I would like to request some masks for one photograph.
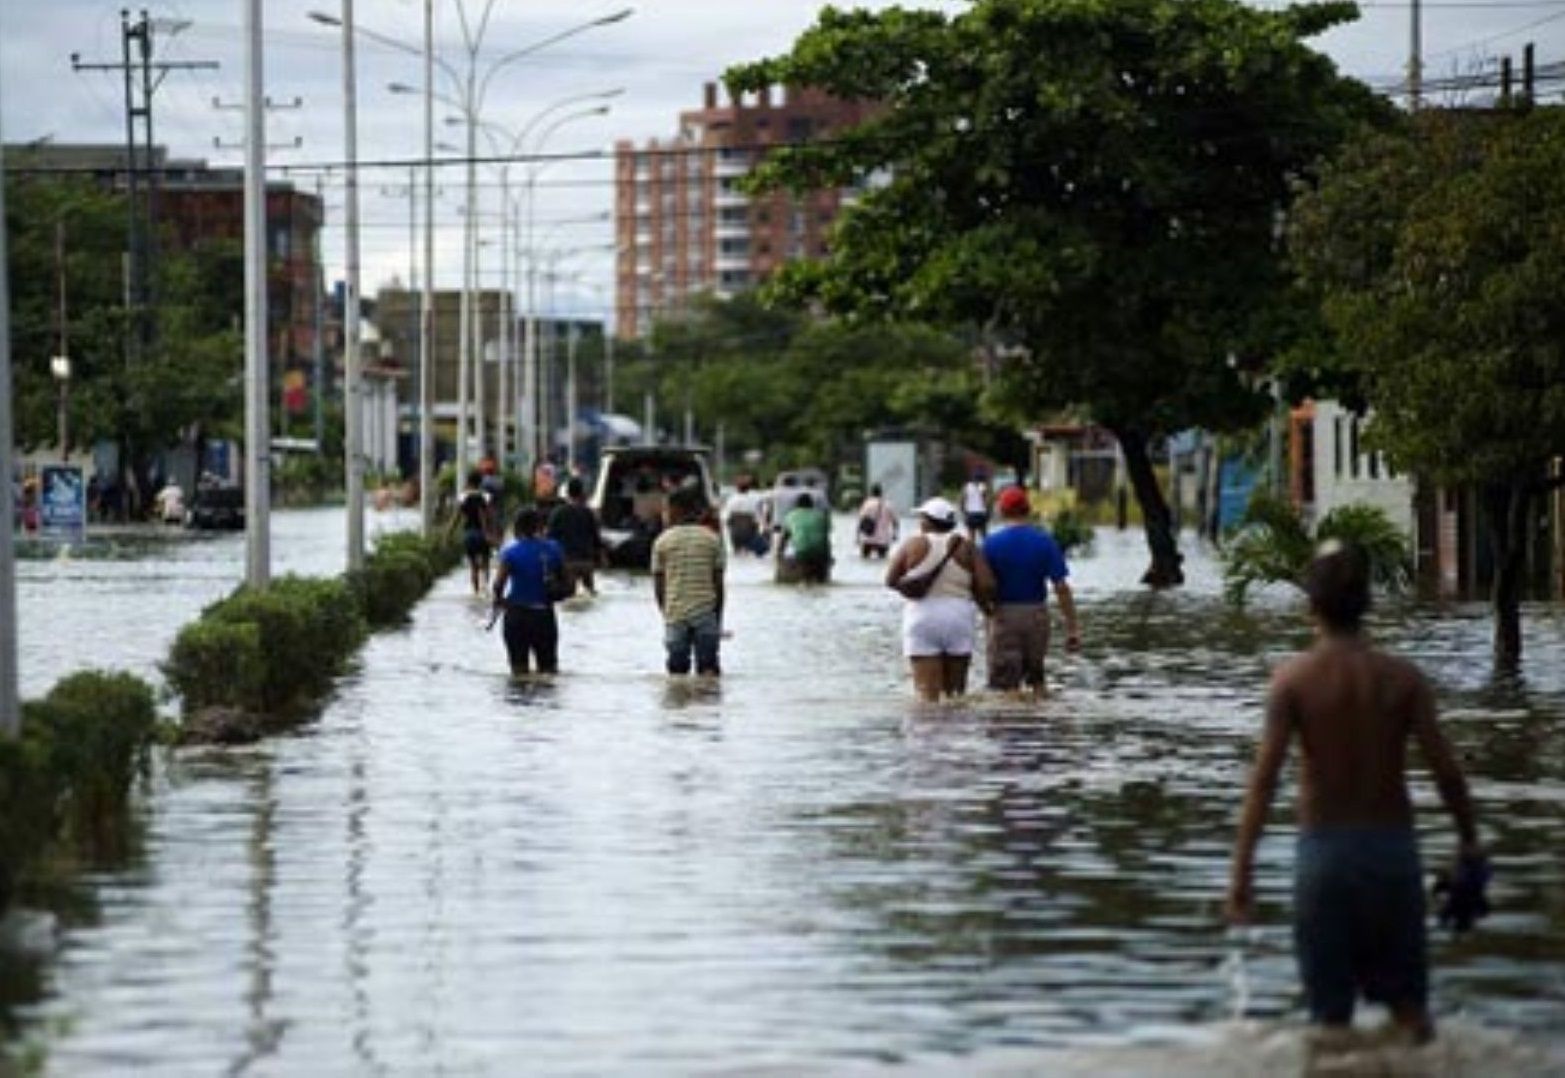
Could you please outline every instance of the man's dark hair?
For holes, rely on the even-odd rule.
[[[795,503],[797,508],[810,509],[814,507],[814,501],[810,494],[806,493],[800,495]]]
[[[480,471],[477,468],[469,470],[465,483],[469,487],[476,488],[481,485],[482,476]]]
[[[881,497],[883,492],[880,483],[876,483],[871,485],[870,492],[871,496],[876,497]]]
[[[579,499],[585,497],[585,486],[583,481],[578,477],[573,477],[566,483],[566,493],[568,498],[573,499]]]
[[[706,509],[706,500],[703,493],[697,485],[681,485],[668,495],[668,503],[680,519],[695,519]]]
[[[515,533],[518,537],[530,537],[536,535],[540,529],[542,521],[541,515],[537,509],[529,506],[518,511],[514,519],[513,525]]]
[[[1322,545],[1304,573],[1303,584],[1312,611],[1328,628],[1339,631],[1357,631],[1370,604],[1371,595],[1369,563],[1362,549],[1354,545],[1330,541]]]

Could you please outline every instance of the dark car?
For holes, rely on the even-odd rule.
[[[697,484],[710,506],[716,507],[719,500],[704,451],[686,447],[633,446],[605,449],[589,504],[598,517],[610,565],[623,568],[649,568],[652,544],[662,528],[667,494],[682,485]]]
[[[186,523],[188,527],[206,530],[242,530],[245,526],[245,499],[243,487],[235,485],[199,485],[187,513]]]

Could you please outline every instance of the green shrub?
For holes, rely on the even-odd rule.
[[[1406,589],[1412,581],[1412,561],[1408,542],[1383,510],[1370,505],[1348,505],[1334,510],[1319,521],[1313,535],[1291,503],[1262,490],[1253,494],[1240,527],[1228,538],[1222,555],[1226,596],[1234,605],[1243,605],[1249,589],[1256,584],[1287,582],[1298,587],[1319,543],[1331,538],[1359,546],[1368,559],[1374,583],[1386,591],[1398,592]]]
[[[365,620],[374,629],[401,623],[406,619],[413,606],[432,585],[433,575],[428,558],[412,550],[395,549],[387,551],[379,551],[367,558],[363,568],[348,575],[348,581]]]
[[[260,701],[265,689],[266,662],[262,652],[260,632],[256,624],[224,622],[204,617],[185,626],[177,636],[162,669],[170,685],[181,696],[186,712],[213,706],[236,705],[238,701]]]
[[[1063,555],[1069,556],[1074,553],[1086,554],[1090,552],[1095,536],[1094,527],[1076,511],[1067,507],[1056,513],[1048,527]]]
[[[0,742],[0,910],[9,900],[16,882],[50,847],[64,837],[82,844],[103,844],[105,837],[121,833],[131,786],[144,765],[156,731],[155,699],[150,685],[124,673],[81,672],[59,682],[45,698],[23,704],[20,736]]]
[[[163,671],[184,699],[186,711],[202,706],[223,705],[273,716],[323,692],[343,668],[364,637],[366,624],[347,580],[286,576],[259,591],[245,587],[206,609],[199,620],[180,632]],[[229,659],[218,652],[231,644],[240,654]],[[225,670],[233,671],[232,680],[212,679]],[[230,631],[207,631],[209,625],[230,627]],[[245,627],[253,628],[255,642],[251,645]]]

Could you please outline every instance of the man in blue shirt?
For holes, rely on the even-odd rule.
[[[1041,527],[1027,523],[1031,505],[1024,489],[1011,485],[1001,493],[996,503],[1003,526],[984,539],[982,550],[997,582],[996,607],[988,626],[989,688],[1010,692],[1026,685],[1038,694],[1044,690],[1044,664],[1050,629],[1047,601],[1047,588],[1052,584],[1065,621],[1068,651],[1078,650],[1080,643],[1076,610],[1064,557],[1052,536]]]
[[[517,513],[514,524],[516,540],[502,550],[493,587],[495,605],[504,605],[504,639],[513,676],[527,675],[532,659],[539,673],[550,674],[557,672],[558,627],[548,581],[551,574],[564,572],[564,556],[561,546],[553,540],[539,537],[543,519],[535,508],[524,508]]]

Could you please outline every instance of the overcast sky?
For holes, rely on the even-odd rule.
[[[624,88],[609,114],[559,128],[545,149],[555,152],[608,151],[619,137],[639,141],[674,134],[678,111],[700,105],[702,86],[730,64],[783,51],[820,9],[816,0],[495,0],[479,66],[594,17],[634,5],[630,19],[583,33],[498,74],[483,108],[485,118],[514,131],[561,97]],[[117,74],[72,72],[71,52],[87,60],[118,60],[120,0],[0,0],[0,120],[8,143],[50,136],[57,142],[124,140],[123,90]],[[242,114],[213,106],[239,103],[243,76],[243,0],[181,0],[149,6],[153,18],[189,21],[177,34],[161,34],[157,51],[164,60],[218,60],[221,70],[170,74],[156,95],[156,135],[176,155],[238,165],[240,150],[214,148],[214,139],[236,145],[242,134]],[[303,146],[271,151],[271,165],[300,167],[342,160],[340,32],[309,20],[311,9],[340,13],[340,0],[267,0],[265,11],[267,93],[279,103],[303,99],[303,108],[275,111],[269,118],[268,142]],[[1425,0],[1424,31],[1427,71],[1432,76],[1467,70],[1484,59],[1536,40],[1540,62],[1565,59],[1565,0]],[[422,114],[418,99],[387,92],[389,82],[420,83],[420,60],[365,40],[359,50],[360,156],[363,161],[408,159],[422,153]],[[363,175],[364,291],[408,274],[406,171],[366,170]],[[1400,76],[1407,62],[1409,11],[1407,2],[1368,3],[1360,23],[1325,36],[1319,43],[1348,72],[1382,84]],[[537,212],[539,222],[567,221],[612,210],[611,163],[605,159],[559,163],[542,174]],[[461,169],[440,173],[436,273],[442,287],[459,284]],[[359,0],[355,7],[359,24],[417,46],[422,42],[423,0]],[[599,289],[573,289],[559,301],[585,313],[608,306],[613,257],[598,249],[569,262]],[[460,69],[465,63],[455,0],[435,0],[438,46],[443,58]],[[612,241],[609,223],[547,226],[555,245],[602,247]],[[343,262],[342,230],[330,226],[324,242],[329,273],[337,275]],[[327,180],[328,220],[334,226],[342,220],[340,181]],[[912,3],[903,6],[961,9],[964,3]],[[317,182],[312,172],[294,177],[308,187]],[[441,133],[460,144],[460,126]],[[486,248],[484,258],[497,271],[497,256]],[[485,0],[465,0],[474,15]]]

